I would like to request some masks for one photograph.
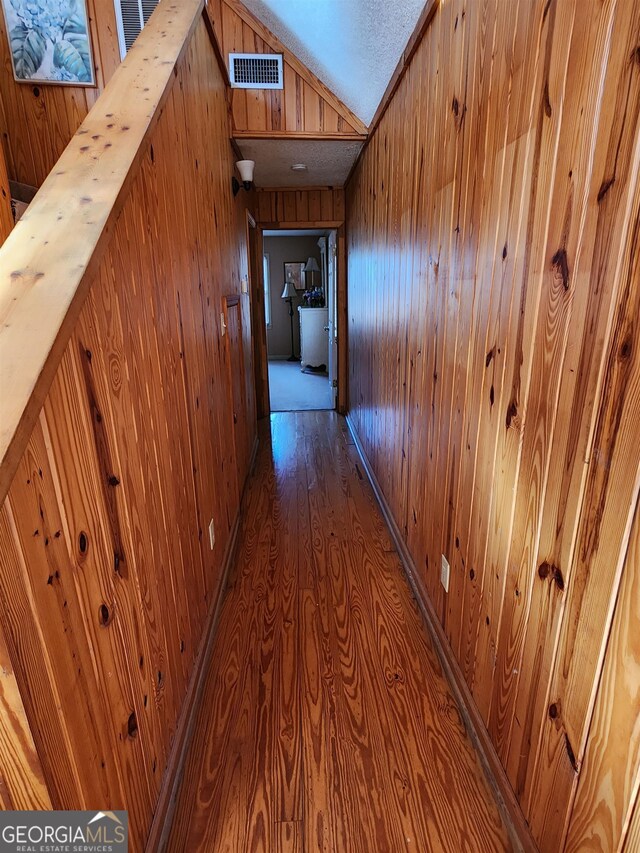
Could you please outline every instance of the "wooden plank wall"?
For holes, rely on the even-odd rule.
[[[45,783],[41,764],[38,757],[4,636],[0,629],[0,754],[2,758],[0,765],[0,808],[7,810],[52,809],[51,802]]]
[[[234,157],[229,144],[225,87],[204,21],[200,18],[139,168],[0,515],[0,621],[44,779],[41,801],[56,808],[128,808],[133,851],[143,848],[196,655],[220,589],[222,567],[255,434],[248,295],[241,295],[241,277],[247,274],[245,193],[234,203],[230,188]],[[225,297],[236,293],[234,336],[222,336],[220,319]],[[213,517],[216,543],[211,551],[207,526]],[[247,381],[238,394],[232,383],[244,371]],[[0,750],[7,743],[0,729]],[[33,754],[25,737],[25,755]]]
[[[231,95],[233,132],[235,136],[302,137],[362,138],[367,131],[362,122],[265,27],[246,8],[239,0],[210,0],[208,10],[226,63],[231,52],[258,53],[279,53],[283,54],[284,86],[282,90],[233,89]]]
[[[504,768],[541,850],[615,849],[637,838],[640,767],[637,723],[640,707],[637,637],[638,520],[634,521],[640,481],[639,183],[640,145],[640,6],[633,0],[516,0],[450,1],[440,6],[347,188],[350,407],[354,425],[408,546],[422,585],[433,603]],[[447,555],[452,569],[448,595],[440,585],[441,554]]]
[[[6,165],[2,148],[0,145],[0,247],[13,228],[14,222],[11,201],[11,193]]]
[[[622,580],[613,618],[584,759],[580,775],[567,846],[571,853],[588,849],[612,850],[621,848],[629,853],[638,850],[639,837],[632,834],[633,810],[638,811],[638,785],[640,781],[640,739],[638,710],[640,701],[640,658],[637,647],[640,634],[640,513],[637,508],[622,573]]]
[[[306,227],[337,227],[345,221],[345,196],[343,188],[321,187],[322,188],[282,189],[257,189],[256,194],[256,218],[259,225],[278,227],[296,227],[302,224]]]
[[[82,87],[17,83],[14,79],[4,16],[0,13],[0,130],[10,178],[15,181],[36,187],[40,186],[119,64],[120,58],[113,0],[87,0],[96,79],[96,87]]]

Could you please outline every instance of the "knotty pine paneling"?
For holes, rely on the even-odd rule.
[[[259,225],[271,225],[283,227],[295,227],[301,223],[308,227],[327,227],[327,223],[336,227],[345,221],[345,196],[343,188],[308,188],[296,190],[260,189],[256,191],[256,218]]]
[[[4,810],[41,809],[51,809],[51,804],[44,781],[41,764],[38,758],[4,637],[0,630],[0,754],[2,758],[0,765],[0,807]]]
[[[11,202],[11,193],[5,159],[1,145],[0,146],[0,247],[12,229],[14,224]]]
[[[626,833],[624,845],[622,849],[624,853],[633,853],[633,851],[640,849],[640,798],[637,794],[634,808],[629,821],[628,830]]]
[[[239,0],[211,0],[207,7],[226,65],[230,53],[281,53],[283,57],[283,89],[231,89],[231,114],[234,134],[294,137],[300,135],[319,137],[362,137],[367,129],[358,118],[254,17]]]
[[[0,515],[0,619],[51,805],[55,808],[127,808],[134,851],[143,847],[189,681],[208,618],[218,597],[224,556],[236,515],[255,430],[248,295],[240,295],[240,278],[247,274],[245,194],[235,204],[229,187],[234,159],[228,140],[225,86],[202,17],[186,51],[66,350]],[[235,335],[221,335],[220,315],[228,295],[237,294]],[[214,518],[216,543],[211,551],[207,525]],[[232,384],[247,379],[238,393]]]
[[[640,703],[640,657],[637,650],[640,624],[640,513],[637,508],[624,564],[622,581],[607,648],[588,742],[578,784],[567,847],[567,852],[591,849],[612,850],[620,849],[625,830],[638,799],[637,787],[640,771],[640,736],[638,710]]]
[[[120,58],[113,0],[87,0],[96,82],[96,87],[78,87],[35,84],[15,81],[12,70],[9,44],[4,16],[0,13],[0,129],[10,179],[36,187],[41,185],[119,64]]]
[[[609,668],[596,699],[609,634],[625,645],[624,613],[614,612],[621,580],[625,591],[629,534],[640,481],[637,329],[639,164],[640,140],[640,9],[635,2],[513,2],[452,0],[440,6],[347,187],[350,407],[357,431],[490,734],[497,753],[542,851],[557,851],[584,838],[586,813],[597,808],[615,849],[626,829],[620,816],[631,811],[629,779],[637,774],[633,749],[618,766],[620,784],[602,794],[603,742],[589,735],[594,703],[600,728],[613,700],[629,703],[629,685]],[[442,553],[452,563],[449,593],[439,584]],[[576,790],[576,825],[569,823]]]

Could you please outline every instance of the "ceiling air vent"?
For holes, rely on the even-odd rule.
[[[282,54],[262,54],[230,53],[229,57],[230,77],[232,87],[236,88],[257,89],[283,89],[283,67]]]
[[[159,0],[114,0],[119,43],[121,58],[123,59],[158,4]]]

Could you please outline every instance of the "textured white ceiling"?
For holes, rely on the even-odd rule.
[[[244,157],[255,161],[254,181],[257,187],[335,186],[342,187],[362,146],[361,142],[324,140],[294,140],[290,139],[260,140],[239,139],[237,141]],[[308,167],[306,171],[299,172],[290,170],[293,163],[305,163]]]
[[[423,9],[425,0],[401,0],[397,2],[386,0],[244,0],[245,5],[257,17],[366,124],[370,123],[403,51]]]

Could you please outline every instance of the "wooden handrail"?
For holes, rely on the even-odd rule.
[[[30,207],[0,249],[0,505],[4,500],[80,312],[83,303],[138,168],[147,141],[170,89],[175,69],[189,43],[203,9],[203,0],[165,0],[157,9],[38,192]]]

